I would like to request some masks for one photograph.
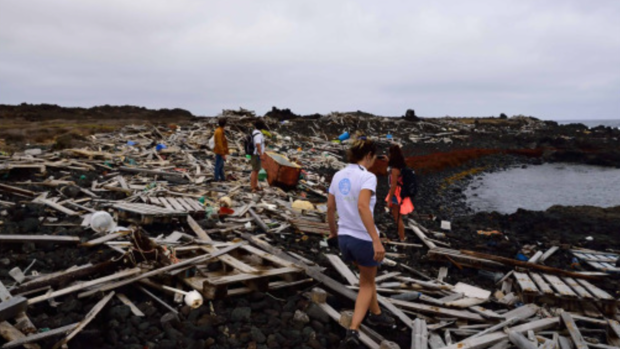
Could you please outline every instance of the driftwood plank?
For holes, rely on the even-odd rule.
[[[74,329],[80,323],[76,323],[68,325],[62,327],[45,332],[41,332],[33,335],[25,336],[20,339],[13,340],[5,344],[0,348],[5,349],[9,349],[18,347],[23,346],[27,348],[39,348],[39,345],[33,346],[31,343],[55,336],[65,334],[70,331]]]
[[[66,214],[70,216],[74,216],[79,214],[78,213],[63,206],[51,201],[47,199],[38,199],[32,202],[38,203],[41,203],[56,210]]]
[[[483,322],[487,321],[485,318],[478,314],[467,311],[450,309],[427,305],[425,304],[408,302],[395,299],[388,299],[388,301],[400,307],[420,312],[446,316],[447,317],[452,317],[469,320]]]
[[[609,344],[615,346],[620,347],[620,323],[617,321],[608,319],[607,321],[608,325],[607,334],[607,340]]]
[[[80,238],[76,236],[64,236],[42,235],[6,235],[2,234],[4,235],[0,235],[0,242],[5,243],[10,243],[31,242],[35,243],[39,242],[44,243],[50,242],[59,243],[75,243],[80,242]]]
[[[526,305],[516,308],[502,315],[507,319],[513,318],[517,318],[520,320],[527,319],[533,316],[538,312],[539,308],[536,304],[526,304]]]
[[[187,217],[187,222],[190,227],[198,237],[202,240],[209,241],[213,241],[210,237],[198,224],[189,214]]]
[[[7,300],[0,302],[0,321],[3,321],[12,319],[27,309],[27,299],[20,296],[15,296],[17,297],[12,297]]]
[[[6,345],[10,343],[23,340],[27,337],[20,331],[8,322],[4,321],[0,323],[0,335],[4,338],[11,342],[6,344],[1,348],[5,348]],[[36,344],[25,344],[24,347],[28,349],[40,349],[40,346]]]
[[[553,246],[547,250],[542,256],[539,261],[539,262],[543,263],[544,262],[559,249],[559,246]]]
[[[14,193],[30,197],[35,197],[37,194],[35,192],[28,190],[0,183],[0,191],[8,192],[10,193]]]
[[[32,298],[28,300],[28,305],[34,304],[51,299],[72,293],[90,287],[114,280],[134,275],[139,273],[143,270],[140,268],[134,268],[130,269],[127,269],[114,274],[95,279],[90,281],[79,283],[75,285],[47,294]]]
[[[520,349],[537,349],[539,348],[530,341],[523,334],[516,332],[512,331],[508,331],[508,337],[511,342]]]
[[[114,296],[115,292],[111,291],[93,307],[82,321],[62,340],[56,343],[53,347],[53,349],[57,349],[68,343],[75,336],[93,320],[96,316],[105,306],[110,300]]]
[[[413,321],[412,338],[411,349],[428,349],[428,333],[426,321],[419,319]]]
[[[562,321],[568,330],[570,334],[572,340],[575,345],[576,349],[587,349],[588,346],[580,332],[576,324],[570,314],[563,312],[560,316]]]
[[[145,315],[127,296],[121,293],[119,293],[115,295],[117,296],[117,297],[121,302],[129,307],[134,315],[140,317],[144,317]]]
[[[355,275],[343,261],[337,255],[329,254],[325,254],[325,256],[334,267],[340,274],[350,285],[354,286],[359,284],[359,279]]]

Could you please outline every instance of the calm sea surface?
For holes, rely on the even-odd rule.
[[[588,205],[604,207],[620,206],[620,169],[584,165],[564,164],[556,163],[528,167],[524,169],[519,167],[500,172],[484,174],[474,179],[464,193],[471,208],[475,211],[497,211],[503,213],[513,213],[519,208],[541,211],[555,205],[573,206],[578,205]]]
[[[620,128],[620,119],[611,119],[607,120],[557,120],[557,122],[561,125],[575,123],[580,123],[592,128],[598,126],[602,125],[603,126],[607,126],[615,128]]]

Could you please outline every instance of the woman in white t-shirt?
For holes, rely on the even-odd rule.
[[[362,136],[352,146],[348,152],[349,163],[347,167],[336,173],[333,178],[329,190],[327,215],[330,229],[329,239],[338,238],[338,242],[344,261],[353,262],[360,270],[359,290],[351,323],[345,339],[346,345],[354,347],[359,344],[359,327],[366,314],[370,310],[367,321],[372,326],[394,326],[394,319],[382,312],[378,304],[375,280],[377,269],[386,254],[374,222],[373,212],[376,201],[377,177],[366,169],[372,166],[376,159],[377,148],[376,144]],[[337,210],[339,218],[336,226],[335,214]]]

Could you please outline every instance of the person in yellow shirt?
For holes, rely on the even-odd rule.
[[[226,118],[219,118],[218,123],[219,127],[215,130],[214,137],[214,153],[216,154],[215,159],[215,181],[225,181],[224,168],[224,163],[229,152],[227,140],[225,134]]]

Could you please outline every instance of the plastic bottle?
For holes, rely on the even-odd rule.
[[[349,132],[345,132],[338,137],[339,138],[337,139],[341,141],[341,142],[346,140],[350,138],[350,136]]]
[[[259,181],[263,181],[266,180],[267,176],[267,172],[263,169],[261,169],[258,174],[258,177]]]

